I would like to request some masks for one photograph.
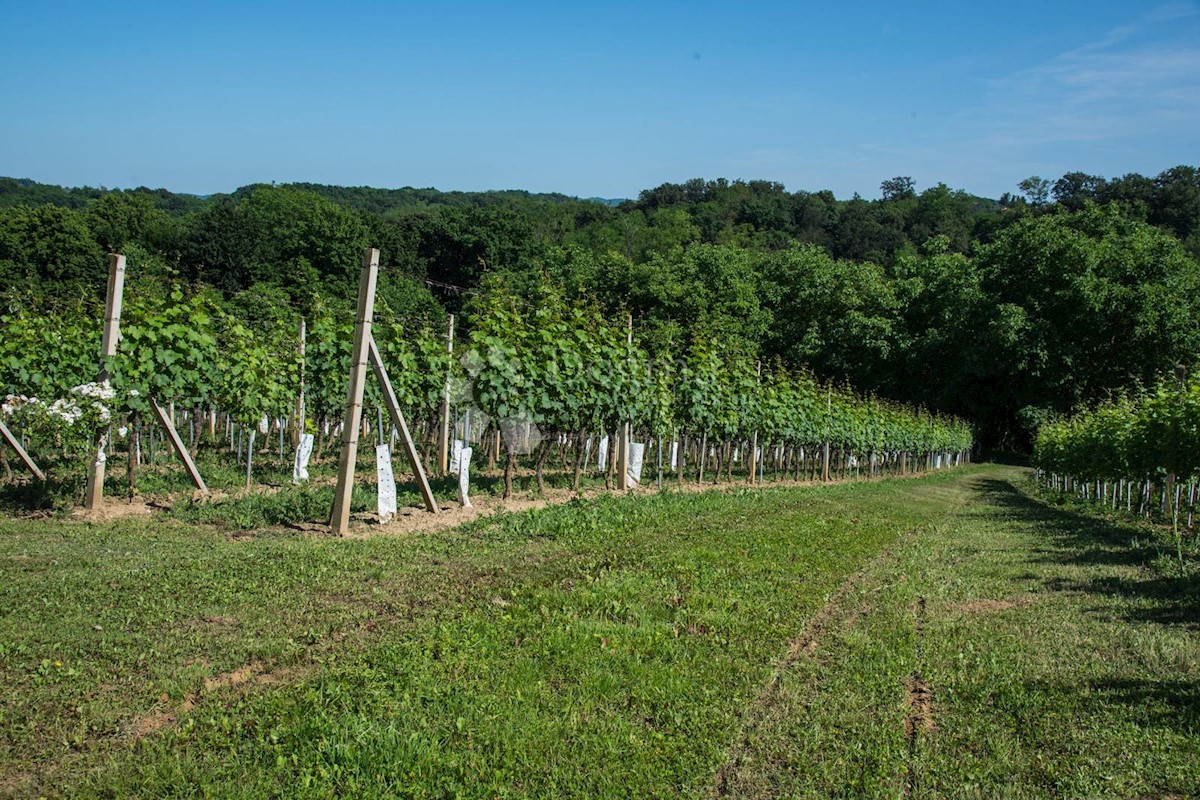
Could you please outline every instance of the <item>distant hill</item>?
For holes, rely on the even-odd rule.
[[[128,193],[150,196],[156,206],[169,213],[180,214],[199,209],[208,202],[208,198],[189,194],[172,192],[164,188],[154,189],[143,187],[127,190],[87,187],[65,187],[41,183],[25,178],[0,177],[0,208],[22,205],[32,206],[51,205],[76,209],[83,209],[91,202],[110,191],[124,191]]]
[[[397,209],[440,206],[461,207],[480,206],[511,207],[537,203],[559,204],[566,203],[594,203],[615,207],[626,201],[619,199],[591,198],[585,200],[560,193],[535,193],[523,190],[493,190],[480,192],[442,191],[432,188],[379,188],[363,186],[350,187],[299,182],[280,185],[314,193],[345,207],[380,214]],[[149,195],[158,207],[170,213],[186,213],[227,197],[242,198],[264,183],[242,186],[230,194],[196,195],[142,187],[127,190],[90,187],[66,187],[39,183],[27,178],[0,177],[0,208],[22,205],[37,206],[48,204],[80,210],[107,192],[116,191]]]
[[[579,198],[560,193],[534,193],[523,190],[492,190],[479,192],[441,191],[431,187],[423,188],[406,187],[390,189],[361,186],[346,187],[302,182],[283,184],[284,187],[312,192],[348,208],[383,214],[393,209],[429,206],[492,206],[509,207],[529,204],[530,202],[555,204],[581,202]],[[240,188],[234,193],[235,197],[253,190],[254,185]]]

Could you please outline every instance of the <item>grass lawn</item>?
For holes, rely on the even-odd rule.
[[[925,478],[822,487],[601,499],[486,519],[442,534],[343,540],[270,532],[248,536],[166,515],[101,525],[59,520],[0,520],[0,794],[94,796],[695,797],[699,796],[1162,797],[1200,794],[1200,640],[1196,584],[1154,571],[1155,550],[1145,533],[1033,500],[1021,491],[1023,472],[1011,468],[973,467]]]

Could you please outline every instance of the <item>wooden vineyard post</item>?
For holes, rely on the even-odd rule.
[[[115,355],[119,336],[119,327],[122,307],[126,257],[113,253],[110,257],[104,324],[100,354],[101,366],[98,379],[101,383],[108,379],[106,360]],[[88,471],[84,506],[88,511],[98,509],[102,502],[105,476],[107,433],[101,429],[93,443],[93,455]]]
[[[823,442],[821,468],[821,480],[827,483],[830,479],[830,442],[829,440],[831,428],[832,402],[832,391],[830,387],[827,391],[827,418],[825,442]]]
[[[749,464],[748,481],[752,486],[756,483],[757,473],[757,462],[758,434],[755,430],[752,435],[749,447],[748,460]]]
[[[753,486],[756,482],[756,473],[758,465],[758,434],[757,429],[752,434],[749,455],[749,473],[748,482]],[[758,361],[756,369],[756,383],[761,386],[761,361]]]
[[[400,433],[410,465],[428,511],[435,514],[440,512],[427,479],[420,455],[412,438],[401,410],[375,341],[371,336],[369,344],[369,358],[376,375],[379,386],[393,423]]]
[[[450,412],[451,372],[448,364],[445,381],[441,409],[438,448],[438,456],[439,474],[444,476],[449,473]],[[447,338],[447,353],[452,356],[453,352],[454,329],[455,319],[453,313],[449,317],[449,324]]]
[[[621,425],[618,447],[617,460],[617,489],[621,491],[627,491],[629,487],[628,473],[629,445],[631,434],[631,426],[629,421],[624,421]],[[632,347],[632,315],[628,315],[627,344]]]
[[[44,473],[31,458],[23,447],[18,437],[11,432],[9,428],[0,419],[0,440],[8,444],[10,448],[14,450],[19,460],[40,480],[45,481],[46,477]]]
[[[208,494],[208,489],[197,469],[194,462],[176,429],[168,413],[155,398],[150,398],[151,407],[158,420],[166,431],[170,442],[177,455],[183,463],[196,489],[202,493]]]
[[[299,322],[298,339],[299,337],[298,352],[300,364],[299,383],[295,414],[296,422],[291,438],[294,447],[298,447],[300,443],[300,437],[304,434],[305,418],[305,405],[304,388],[306,361],[306,320],[302,317]]]
[[[333,532],[344,536],[348,531],[364,391],[376,285],[379,261],[379,249],[367,248],[364,253],[351,358],[350,376],[338,469],[338,476],[330,525]]]

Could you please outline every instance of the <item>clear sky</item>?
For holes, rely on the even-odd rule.
[[[640,189],[696,177],[777,180],[788,187],[877,197],[882,179],[908,174],[921,189],[939,182],[994,198],[1032,173],[1053,179],[1072,169],[1108,176],[1200,163],[1200,6],[1195,2],[1114,2],[1110,0],[1010,0],[1001,3],[827,2],[403,2],[0,2],[0,174],[66,185],[148,186],[205,194],[263,181],[473,190],[515,188],[587,196],[634,197]]]

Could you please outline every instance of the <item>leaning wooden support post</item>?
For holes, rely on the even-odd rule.
[[[355,324],[347,399],[338,469],[338,476],[330,524],[333,532],[341,536],[348,532],[352,492],[353,488],[368,355],[379,260],[379,249],[367,248],[364,254]]]
[[[451,369],[448,362],[440,413],[440,424],[438,444],[438,458],[439,474],[444,475],[449,474],[450,412],[451,378]],[[452,358],[455,320],[453,313],[449,317],[447,340],[447,354]]]
[[[175,452],[184,465],[189,477],[198,491],[207,495],[209,491],[182,439],[179,435],[168,413],[155,398],[150,398],[151,407],[160,424],[162,425]]]
[[[375,341],[372,336],[369,343],[369,359],[376,375],[381,392],[395,428],[399,431],[404,444],[407,456],[418,486],[428,511],[435,514],[440,512],[428,481],[421,458],[410,433]]]
[[[28,454],[21,444],[19,437],[12,433],[8,427],[0,419],[0,438],[11,448],[15,451],[19,460],[40,480],[45,481],[46,477],[44,473],[36,464]]]
[[[115,355],[119,336],[119,326],[123,301],[123,292],[126,256],[113,253],[110,257],[105,316],[100,354],[101,365],[98,380],[101,384],[108,379],[107,360]],[[87,510],[95,510],[101,506],[105,476],[107,433],[105,428],[97,433],[93,446],[93,455],[88,471],[84,505]]]

